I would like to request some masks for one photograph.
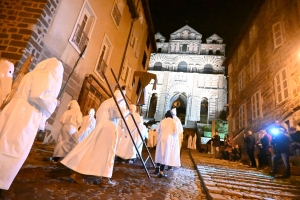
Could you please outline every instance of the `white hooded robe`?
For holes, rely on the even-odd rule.
[[[0,188],[7,190],[10,186],[15,177],[26,159],[29,153],[39,127],[43,127],[45,125],[45,121],[54,111],[57,105],[57,96],[60,90],[63,74],[63,68],[62,63],[55,58],[50,58],[45,61],[42,66],[26,74],[23,78],[18,87],[18,91],[10,102],[6,106],[0,114]]]
[[[113,170],[114,160],[118,135],[118,124],[120,116],[118,109],[112,97],[102,103],[98,109],[96,118],[97,120],[96,128],[80,143],[76,146],[73,149],[61,162],[63,164],[67,167],[79,173],[89,175],[100,176],[104,177],[111,178]],[[122,98],[119,90],[116,90],[114,94],[119,102]]]
[[[53,157],[64,157],[78,144],[76,134],[78,130],[78,129],[81,125],[82,121],[82,114],[80,110],[80,108],[77,101],[76,100],[72,100],[69,104],[68,106],[69,110],[65,111],[63,115],[60,120],[62,127],[58,136],[54,150]]]
[[[164,118],[160,123],[157,128],[158,137],[158,141],[156,146],[155,161],[157,163],[175,167],[180,167],[180,162],[174,162],[174,161],[171,156],[171,152],[174,151],[175,146],[178,146],[178,140],[176,144],[174,142],[174,137],[177,137],[177,133],[178,134],[176,125],[175,121],[171,118]]]
[[[0,107],[7,96],[11,91],[12,82],[14,70],[14,64],[9,61],[2,59],[0,59]]]
[[[94,118],[95,112],[95,110],[94,109],[90,109],[89,114],[83,117],[82,122],[81,128],[80,129],[76,137],[79,143],[91,133],[94,129],[96,125],[96,119]]]

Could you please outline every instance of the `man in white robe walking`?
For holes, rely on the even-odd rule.
[[[95,110],[92,108],[91,108],[88,114],[89,115],[84,116],[82,120],[82,123],[81,127],[76,136],[78,143],[79,143],[91,133],[94,129],[96,125],[96,120],[94,116],[95,114]]]
[[[80,110],[80,106],[76,100],[72,100],[68,105],[68,110],[64,112],[63,116],[61,117],[60,121],[62,125],[60,132],[58,136],[54,150],[53,157],[53,161],[57,163],[60,159],[60,158],[64,157],[78,144],[76,134],[78,132],[78,128],[81,126],[82,120],[82,114]]]
[[[165,165],[176,167],[180,167],[180,161],[172,159],[171,156],[171,152],[174,150],[175,146],[174,141],[174,137],[177,137],[178,133],[176,124],[174,120],[172,119],[172,115],[170,111],[168,111],[165,115],[165,117],[160,123],[157,128],[158,138],[157,147],[156,145],[155,161],[157,164],[155,174],[159,174],[159,178],[167,177],[168,176],[164,173],[164,169]],[[178,142],[177,140],[176,146],[178,146]],[[178,158],[179,156],[179,150],[178,152]]]
[[[56,98],[60,91],[63,75],[63,68],[62,63],[55,58],[50,58],[40,63],[35,69],[24,76],[18,87],[18,91],[10,102],[6,106],[0,114],[0,189],[8,190],[11,184],[27,157],[33,143],[38,130],[39,129],[43,130],[45,125],[45,121],[49,118],[59,104],[59,102]]]
[[[71,178],[78,183],[83,183],[84,181],[82,178],[81,174],[92,175],[98,177],[103,177],[101,185],[103,187],[111,187],[116,185],[115,182],[110,180],[113,171],[114,161],[115,154],[118,135],[118,125],[120,117],[121,117],[117,107],[113,98],[109,99],[104,101],[100,106],[97,112],[96,118],[97,120],[96,128],[80,143],[60,162],[65,165],[65,166],[73,170],[75,173],[71,175]],[[119,103],[123,98],[121,94],[120,90],[115,90],[114,95]]]
[[[6,98],[7,96],[11,91],[13,75],[14,71],[14,67],[13,63],[7,60],[1,59],[0,60],[0,106],[1,106],[3,102]]]

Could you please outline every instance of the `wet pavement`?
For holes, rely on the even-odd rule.
[[[257,168],[251,168],[238,162],[233,162],[226,160],[215,159],[209,154],[203,154],[191,149],[190,153],[201,177],[200,178],[208,195],[208,199],[220,200],[241,199],[260,199],[271,200],[269,199],[287,200],[300,199],[300,176],[292,176],[288,179],[274,178],[268,175],[269,170],[261,170]]]
[[[85,184],[78,184],[68,177],[73,173],[67,168],[61,164],[54,166],[49,158],[52,156],[54,145],[46,145],[39,142],[35,141],[30,153],[22,168],[13,182],[9,190],[4,190],[2,199],[16,199],[24,200],[41,199],[45,200],[56,199],[54,200],[66,199],[70,200],[74,199],[112,199],[116,199],[120,200],[124,199],[137,200],[143,199],[148,200],[160,200],[164,199],[168,200],[187,199],[208,199],[201,184],[199,177],[191,158],[188,150],[182,150],[181,161],[182,159],[182,168],[176,168],[172,171],[166,171],[168,178],[159,178],[151,174],[155,171],[151,166],[150,171],[152,178],[149,180],[142,165],[139,161],[132,164],[115,164],[112,179],[119,184],[112,188],[102,188],[100,185],[100,180],[92,176],[84,176]],[[101,154],[95,153],[95,159]],[[154,154],[155,150],[151,149],[151,154]],[[148,160],[147,164],[150,168],[151,164]]]

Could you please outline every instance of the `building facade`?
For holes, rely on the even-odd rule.
[[[299,83],[300,77],[300,59],[299,55],[300,51],[300,0],[294,0],[289,1],[281,0],[265,0],[258,3],[247,23],[245,29],[242,31],[234,49],[228,55],[223,65],[228,67],[229,87],[228,103],[229,107],[229,128],[230,136],[234,139],[236,143],[242,144],[243,134],[250,130],[257,135],[274,121],[278,121],[283,125],[297,127],[300,120],[300,104],[299,95],[300,87]]]
[[[187,25],[171,34],[169,42],[165,42],[165,37],[158,33],[155,36],[158,53],[152,53],[150,59],[148,72],[152,73],[157,75],[157,85],[156,90],[151,91],[153,82],[146,87],[146,104],[142,107],[142,111],[147,118],[153,118],[157,121],[160,121],[173,104],[177,104],[177,115],[181,120],[184,127],[196,128],[196,122],[203,124],[207,124],[211,121],[217,119],[219,115],[223,110],[227,103],[227,82],[224,73],[225,68],[221,65],[225,58],[225,46],[222,39],[218,35],[214,34],[210,37],[206,39],[206,43],[202,43],[202,35]]]
[[[86,52],[81,59],[65,89],[62,97],[60,106],[48,121],[47,129],[53,132],[59,132],[61,125],[58,121],[65,110],[66,112],[68,102],[73,99],[78,100],[83,115],[87,114],[90,108],[98,109],[101,102],[110,97],[109,89],[104,80],[104,76],[113,81],[111,70],[113,70],[121,84],[127,86],[126,96],[130,103],[136,103],[139,88],[132,82],[139,82],[139,77],[133,77],[134,71],[146,71],[150,57],[151,52],[156,51],[156,47],[151,17],[147,0],[51,0],[5,0],[0,2],[1,11],[0,24],[0,57],[14,62],[16,73],[29,54],[33,55],[31,70],[42,60],[51,57],[55,57],[62,61],[64,68],[64,85],[81,53],[87,44]]]

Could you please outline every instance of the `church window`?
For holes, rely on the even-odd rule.
[[[158,51],[156,52],[161,53],[162,49],[163,48],[158,48]]]
[[[253,55],[250,59],[249,61],[250,69],[250,78],[253,78],[257,73],[258,75],[259,69],[259,55],[258,50],[256,50]]]
[[[213,50],[211,48],[208,53],[208,55],[213,55]]]
[[[123,10],[125,5],[124,0],[115,0],[112,11],[111,12],[111,16],[117,28],[118,28],[120,23]]]
[[[277,74],[274,79],[275,92],[276,98],[276,103],[280,103],[287,99],[289,97],[288,80],[287,70],[285,68],[278,73]]]
[[[216,55],[221,55],[221,51],[220,50],[216,50]]]
[[[246,108],[245,103],[241,105],[239,109],[239,127],[240,129],[245,128],[246,124]]]
[[[177,72],[187,72],[187,63],[183,61],[178,64]]]
[[[202,49],[201,52],[202,55],[206,55],[207,54],[205,49]]]
[[[97,63],[95,70],[95,71],[99,76],[103,81],[109,63],[110,57],[113,47],[107,35],[105,35],[101,48],[98,58]]]
[[[93,11],[88,2],[89,1],[84,1],[83,5],[81,9],[80,13],[70,38],[69,41],[79,54],[83,50],[84,46],[88,44],[96,19],[96,17]]]
[[[278,23],[273,24],[272,28],[273,32],[273,38],[274,44],[274,48],[276,48],[282,45],[283,43],[283,36],[281,22],[276,22]]]
[[[143,69],[145,69],[146,65],[147,57],[147,55],[145,51],[144,54],[142,62]]]
[[[185,52],[183,53],[187,52],[187,44],[183,44],[182,47],[182,52]]]
[[[260,91],[259,91],[255,93],[251,98],[252,115],[252,119],[257,119],[257,118],[262,116],[261,107],[261,100]]]
[[[197,73],[197,68],[195,67],[193,67],[192,70],[193,73]]]
[[[154,69],[152,70],[157,71],[162,71],[162,63],[160,62],[156,62],[154,65]]]
[[[200,123],[205,123],[205,124],[207,123],[208,111],[208,99],[206,98],[202,98],[200,110]]]
[[[209,64],[206,64],[204,67],[204,71],[203,72],[208,74],[213,73],[213,66]]]
[[[245,86],[245,72],[243,71],[239,73],[238,78],[238,86],[240,92]]]

